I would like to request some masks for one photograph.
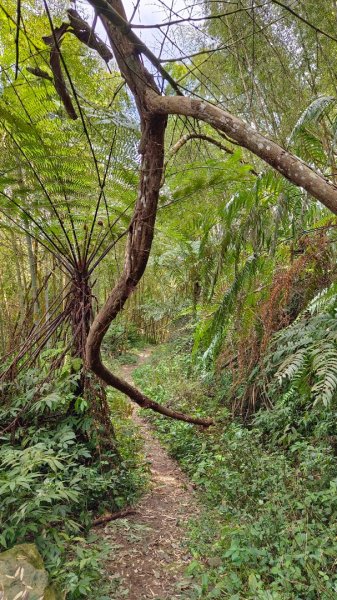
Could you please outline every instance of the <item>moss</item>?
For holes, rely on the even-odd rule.
[[[48,574],[44,567],[43,560],[35,544],[20,544],[0,554],[0,586],[4,593],[4,600],[12,600],[21,593],[29,593],[29,600],[62,600],[63,596],[60,595],[53,586],[48,586]]]

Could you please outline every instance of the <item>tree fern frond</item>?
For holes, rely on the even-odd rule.
[[[290,141],[296,138],[298,134],[305,126],[313,124],[320,120],[324,114],[327,114],[331,108],[336,106],[337,102],[336,98],[332,96],[321,96],[313,101],[305,110],[299,118],[292,131],[290,137]]]
[[[315,403],[322,402],[324,406],[327,406],[331,401],[337,389],[337,349],[335,345],[327,342],[322,344],[318,344],[312,351],[312,361],[313,371],[318,380],[312,387],[312,392],[315,399]]]
[[[286,379],[293,381],[295,377],[299,378],[302,374],[305,369],[306,365],[307,353],[307,349],[302,349],[293,354],[287,357],[278,370],[275,376],[280,384]]]

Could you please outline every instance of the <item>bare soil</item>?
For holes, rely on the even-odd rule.
[[[124,598],[128,600],[169,600],[186,598],[190,584],[189,579],[183,575],[191,559],[186,545],[187,523],[190,518],[198,516],[199,508],[192,486],[177,464],[155,438],[149,424],[139,415],[139,411],[135,407],[132,417],[140,429],[144,442],[144,451],[150,467],[151,481],[150,489],[136,507],[137,513],[126,518],[110,523],[100,530],[111,546],[112,554],[108,561],[108,565],[112,578],[120,580],[119,590],[114,598]],[[136,366],[122,366],[121,375],[132,382],[132,373]],[[138,366],[147,360],[150,355],[150,350],[145,350],[139,356]]]

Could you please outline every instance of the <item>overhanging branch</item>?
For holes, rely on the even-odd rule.
[[[204,141],[211,144],[215,146],[227,154],[233,155],[234,151],[229,147],[212,137],[208,135],[199,133],[188,133],[180,138],[169,150],[169,155],[164,165],[164,174],[165,176],[165,171],[169,162],[186,143],[192,140],[199,140]],[[248,167],[250,172],[258,177],[258,174],[253,167],[241,160],[240,162]]]
[[[102,341],[110,324],[122,309],[128,297],[132,294],[143,275],[147,264],[152,244],[164,158],[164,137],[166,126],[166,116],[155,115],[150,118],[144,119],[142,144],[141,142],[142,161],[140,172],[140,184],[138,196],[132,220],[129,229],[125,261],[123,271],[108,299],[92,323],[87,339],[86,350],[86,358],[88,367],[106,383],[125,394],[141,407],[175,419],[207,427],[213,424],[213,420],[189,416],[161,405],[147,397],[129,383],[118,378],[102,363],[100,351]]]
[[[126,19],[125,11],[121,0],[88,0],[102,19],[121,72],[135,98],[141,121],[142,138],[139,150],[142,156],[138,197],[129,231],[124,268],[107,301],[94,320],[88,336],[86,351],[87,365],[107,383],[125,393],[140,406],[180,420],[209,426],[212,421],[186,416],[159,405],[145,396],[127,382],[120,380],[103,365],[100,355],[101,344],[110,324],[121,310],[143,276],[151,249],[164,163],[164,138],[167,116],[175,114],[191,117],[209,124],[217,131],[223,133],[236,143],[252,152],[296,185],[301,187],[337,215],[337,188],[299,159],[262,135],[238,118],[206,101],[182,96],[176,82],[163,68],[159,60],[134,33]],[[177,93],[179,96],[161,96],[153,78],[140,59],[141,54],[145,55]]]
[[[126,381],[119,378],[113,374],[101,363],[99,369],[96,368],[95,372],[105,382],[126,395],[143,409],[148,409],[168,417],[185,422],[208,427],[215,423],[212,419],[188,415],[161,405],[151,399],[145,395],[139,390]]]
[[[302,188],[319,201],[335,214],[337,214],[337,187],[312,169],[303,161],[280,146],[259,133],[240,119],[218,107],[211,104],[206,101],[188,98],[168,96],[164,97],[148,92],[147,97],[149,106],[154,113],[166,115],[174,114],[188,116],[210,124],[215,129],[223,132],[243,147],[255,154],[294,184]]]
[[[142,96],[140,104],[138,96],[138,104],[142,117],[142,111],[146,109],[150,114],[167,115],[174,114],[192,117],[210,124],[213,128],[226,134],[241,146],[249,150],[259,157],[294,184],[304,189],[323,204],[335,214],[337,214],[337,187],[313,170],[300,159],[288,152],[280,146],[259,133],[240,119],[216,106],[202,100],[181,96],[162,96],[144,80],[144,86],[141,92]],[[130,25],[112,5],[118,5],[124,10],[120,0],[88,0],[118,31],[120,38],[126,40],[134,46],[134,59],[137,52],[142,52],[147,57],[163,76],[161,64],[159,60],[133,32]],[[140,92],[140,87],[136,81],[139,74],[129,71],[127,84],[132,88]],[[123,48],[117,48],[126,65],[128,57],[124,56]],[[172,87],[177,91],[177,85],[169,75]],[[143,66],[143,74],[147,73]]]

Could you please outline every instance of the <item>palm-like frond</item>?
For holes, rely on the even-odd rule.
[[[202,323],[197,328],[195,336],[194,350],[194,354],[198,353],[203,348],[203,362],[206,363],[213,360],[217,355],[221,346],[226,325],[231,317],[235,308],[238,295],[251,283],[257,272],[261,261],[258,257],[254,255],[248,258],[232,284],[226,291],[218,307],[210,319]]]
[[[315,99],[304,111],[299,118],[292,131],[290,136],[290,140],[295,139],[301,130],[307,126],[310,126],[318,122],[324,115],[328,114],[331,109],[336,107],[337,103],[337,99],[332,96],[321,96]]]
[[[109,144],[101,144],[101,127],[99,110],[92,118],[86,118],[87,137],[83,135],[81,125],[64,123],[63,117],[57,116],[56,106],[43,88],[41,93],[25,97],[25,93],[18,92],[13,96],[13,87],[5,89],[0,100],[0,127],[4,132],[3,142],[7,150],[0,182],[2,193],[1,209],[21,226],[24,217],[32,222],[31,234],[49,246],[54,239],[54,250],[63,248],[63,253],[69,254],[70,261],[79,251],[79,246],[84,243],[91,243],[104,251],[112,239],[111,223],[115,222],[114,235],[118,236],[122,227],[116,225],[119,216],[134,199],[137,165],[134,160],[136,137],[132,129],[117,127],[111,119],[109,125],[104,122],[104,134],[111,138]],[[99,228],[95,227],[98,220],[101,224]],[[10,181],[6,173],[11,173]],[[91,140],[88,147],[88,134]],[[28,91],[23,84],[23,90]]]

